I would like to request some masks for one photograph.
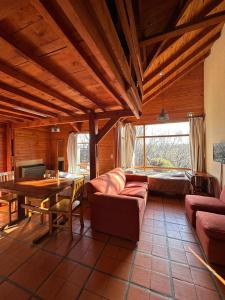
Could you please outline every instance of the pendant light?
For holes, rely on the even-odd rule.
[[[162,79],[161,93],[162,101],[162,108],[158,116],[157,115],[157,120],[161,122],[164,122],[169,120],[169,116],[165,109],[164,108],[164,104],[163,89],[163,76],[164,74],[162,70],[160,73],[160,75]]]

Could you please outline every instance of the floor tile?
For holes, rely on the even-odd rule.
[[[179,263],[173,262],[171,263],[172,277],[174,278],[191,283],[193,283],[192,275],[190,269],[188,265],[184,265]]]
[[[128,263],[132,263],[134,259],[135,253],[136,252],[132,249],[129,249],[113,245],[108,244],[104,249],[102,255],[106,256],[120,260],[124,261]]]
[[[103,299],[101,296],[94,294],[86,290],[83,290],[80,297],[79,296],[79,300],[99,300]]]
[[[83,237],[71,250],[68,255],[68,258],[73,259],[76,261],[80,262],[89,266],[94,266],[96,263],[102,251],[105,244],[102,242],[93,239],[85,238]]]
[[[61,258],[55,255],[53,255],[44,251],[41,250],[37,252],[24,264],[15,272],[10,276],[10,280],[14,281],[20,285],[25,287],[33,291],[35,291],[40,285],[56,267],[59,263],[61,259]]]
[[[30,299],[31,295],[31,294],[24,290],[8,282],[2,282],[4,283],[0,284],[0,298],[3,300],[15,300],[13,299],[22,300],[26,300]]]
[[[131,264],[110,257],[104,256],[102,257],[101,257],[96,266],[96,269],[103,272],[107,273],[116,277],[118,277],[125,280],[128,280],[131,268]]]
[[[198,300],[219,300],[220,298],[216,292],[199,286],[196,286],[196,289]]]
[[[169,249],[171,260],[185,264],[187,264],[187,259],[185,251],[183,250],[172,248]]]
[[[156,294],[148,290],[149,289],[142,288],[136,285],[132,284],[129,287],[128,293],[127,300],[159,300],[166,299],[168,298]]]
[[[193,284],[175,279],[172,281],[174,282],[175,298],[179,300],[197,300],[197,296],[196,292],[195,287]]]
[[[208,271],[203,270],[195,268],[191,268],[191,273],[193,280],[193,282],[197,285],[210,289],[215,290],[215,285],[214,285],[211,277]]]
[[[120,300],[125,299],[125,295],[128,287],[128,284],[122,281],[96,271],[92,273],[92,274],[88,281],[86,288],[88,291],[103,297],[110,300],[116,300],[114,299]]]
[[[170,296],[171,294],[170,278],[169,277],[162,274],[156,272],[152,272],[151,275],[151,279],[150,288],[155,291]]]

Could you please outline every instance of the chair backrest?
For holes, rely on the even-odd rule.
[[[14,171],[10,171],[8,172],[4,172],[0,173],[0,182],[4,182],[9,181],[14,179]]]
[[[82,201],[84,189],[84,177],[77,179],[74,180],[72,184],[71,198],[71,202],[72,204],[75,200],[79,200]]]

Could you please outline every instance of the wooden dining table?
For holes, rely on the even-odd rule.
[[[18,207],[18,217],[17,221],[23,220],[26,216],[25,210],[22,206],[25,202],[25,197],[29,197],[42,200],[49,198],[49,205],[51,206],[55,204],[57,199],[57,194],[61,192],[65,189],[69,187],[72,183],[74,179],[68,178],[59,178],[41,179],[28,178],[22,179],[13,180],[5,182],[0,182],[0,191],[5,192],[9,192],[17,195]]]

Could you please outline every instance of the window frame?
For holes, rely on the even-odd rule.
[[[138,126],[143,126],[143,133],[144,135],[136,136],[136,139],[143,139],[143,144],[144,157],[143,162],[144,160],[144,165],[142,166],[134,166],[135,169],[143,169],[144,171],[150,169],[170,170],[191,170],[191,168],[187,168],[169,167],[152,166],[148,166],[146,163],[147,162],[146,155],[146,139],[149,138],[159,138],[182,137],[190,137],[190,134],[181,134],[163,135],[145,135],[146,129],[146,126],[153,125],[155,124],[145,124],[143,125],[135,125]]]

